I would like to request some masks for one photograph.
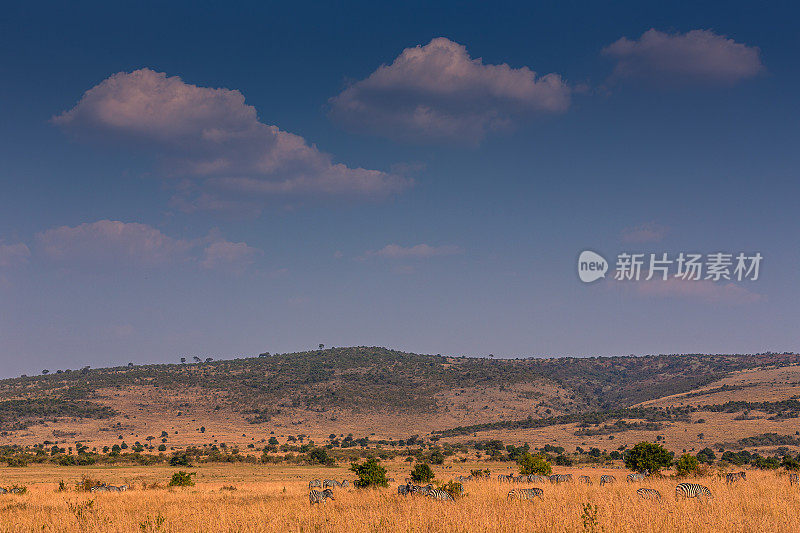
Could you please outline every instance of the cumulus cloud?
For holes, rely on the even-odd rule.
[[[179,263],[197,264],[207,269],[240,272],[250,265],[261,252],[245,244],[226,241],[218,235],[212,235],[209,239],[191,240],[177,239],[166,235],[156,228],[145,224],[105,220],[73,226],[61,226],[38,233],[35,237],[38,252],[44,257],[55,263],[88,266],[123,265],[139,267],[156,267]]]
[[[393,259],[425,258],[454,255],[459,254],[463,252],[461,248],[453,245],[433,246],[426,244],[420,244],[408,247],[404,247],[397,244],[390,244],[378,250],[366,252],[365,257],[377,257]]]
[[[630,243],[638,243],[657,242],[663,239],[668,230],[666,227],[651,222],[623,229],[621,237],[623,242]]]
[[[331,196],[382,197],[402,190],[411,184],[410,180],[381,171],[350,167],[333,161],[331,156],[308,144],[304,138],[259,121],[255,108],[245,103],[244,95],[236,90],[200,87],[149,69],[141,69],[130,73],[118,72],[87,91],[75,107],[53,118],[54,123],[80,137],[113,142],[123,142],[155,153],[161,160],[169,175],[187,178],[175,202],[187,209],[239,209],[243,206],[260,206],[266,197],[308,195]]]
[[[338,95],[330,99],[331,117],[347,126],[394,138],[452,140],[478,143],[487,133],[510,127],[518,120],[536,113],[554,113],[566,111],[570,103],[571,89],[559,75],[552,73],[540,76],[528,67],[513,68],[506,64],[485,64],[481,58],[471,58],[464,46],[445,38],[436,38],[426,45],[406,49],[389,65],[382,65],[365,79],[355,82]]]
[[[685,280],[673,277],[666,280],[656,279],[648,281],[633,283],[638,294],[649,296],[660,296],[685,298],[701,300],[710,303],[747,304],[762,301],[764,297],[732,282],[726,283],[715,282],[708,280]]]
[[[231,271],[229,272],[240,273],[253,263],[262,252],[242,242],[217,241],[210,244],[204,249],[201,264],[206,269]]]
[[[0,243],[0,268],[7,268],[22,265],[27,263],[31,254],[27,245],[23,243],[7,244]]]
[[[758,48],[740,43],[709,30],[693,30],[686,33],[671,34],[651,29],[634,41],[623,37],[602,50],[602,54],[617,61],[611,77],[612,81],[629,78],[642,79],[665,85],[681,85],[693,83],[729,85],[758,74],[764,69]]]

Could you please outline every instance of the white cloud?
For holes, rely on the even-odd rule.
[[[708,30],[693,30],[686,33],[669,34],[651,28],[635,41],[624,37],[604,48],[602,54],[617,61],[611,80],[627,78],[645,79],[661,85],[682,85],[692,83],[728,85],[759,74],[763,69],[758,48],[739,43]]]
[[[7,268],[22,265],[27,263],[31,254],[27,245],[23,243],[9,244],[4,244],[0,243],[0,268]]]
[[[378,250],[366,252],[365,257],[378,257],[394,259],[419,258],[425,258],[454,255],[462,253],[462,249],[455,245],[432,246],[425,244],[420,244],[408,247],[404,247],[397,244],[390,244]]]
[[[652,222],[633,227],[623,229],[621,237],[623,242],[630,243],[638,243],[657,242],[663,239],[669,229],[665,227]]]
[[[330,101],[332,118],[346,125],[390,137],[417,139],[457,140],[477,143],[489,132],[507,128],[519,119],[538,112],[563,112],[569,107],[571,90],[558,73],[539,76],[527,67],[513,68],[506,64],[484,64],[481,58],[471,59],[465,47],[446,38],[436,38],[426,45],[406,49],[389,65],[382,65],[365,79],[354,83]]]
[[[259,250],[252,247],[243,242],[236,243],[227,241],[218,241],[210,244],[204,249],[201,264],[205,269],[222,270],[236,273],[240,273],[250,265],[254,263],[257,257],[263,253]]]
[[[649,281],[627,282],[621,282],[611,281],[615,286],[628,288],[633,290],[641,296],[668,297],[696,300],[711,304],[726,304],[735,305],[756,303],[766,299],[763,295],[753,292],[742,286],[731,282],[714,282],[710,280],[687,280],[672,277],[665,280],[655,278]]]
[[[149,69],[142,69],[129,73],[117,73],[87,91],[75,107],[53,118],[54,123],[79,136],[111,142],[123,142],[154,153],[160,157],[169,175],[190,178],[176,198],[176,203],[188,209],[237,209],[262,205],[266,197],[307,195],[332,196],[382,197],[402,190],[411,184],[410,180],[380,171],[349,167],[332,161],[331,156],[308,144],[302,137],[261,122],[254,107],[246,104],[242,93],[235,90],[200,87]]]
[[[38,233],[35,237],[38,253],[55,263],[97,267],[112,265],[118,266],[157,267],[179,263],[198,264],[204,268],[234,272],[240,272],[252,264],[262,252],[243,243],[228,242],[213,232],[209,239],[193,240],[176,239],[166,235],[156,228],[145,224],[105,220],[73,226],[62,226]]]

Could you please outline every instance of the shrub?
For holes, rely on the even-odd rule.
[[[26,459],[21,457],[8,457],[6,460],[8,467],[27,467],[28,463]]]
[[[452,480],[443,484],[437,485],[437,488],[446,492],[455,499],[461,497],[463,494],[463,485],[455,481]]]
[[[517,459],[517,463],[519,467],[519,471],[521,475],[529,475],[533,474],[546,475],[550,475],[552,472],[552,468],[549,462],[540,455],[533,455],[527,452],[526,452]]]
[[[335,465],[335,459],[329,456],[325,448],[318,447],[309,451],[307,455],[307,460],[309,464],[317,464],[331,466]]]
[[[418,463],[415,467],[411,472],[410,476],[413,481],[417,483],[426,483],[431,481],[435,476],[430,466],[426,463]]]
[[[683,454],[675,463],[676,473],[680,476],[685,476],[696,473],[698,469],[699,465],[698,459],[690,454]]]
[[[169,464],[174,467],[177,466],[191,466],[190,457],[185,453],[175,453],[170,459]]]
[[[197,474],[193,472],[191,473],[183,471],[178,471],[173,474],[168,486],[172,487],[177,486],[181,487],[190,486],[196,485],[191,477]]]
[[[697,458],[699,462],[711,464],[715,460],[716,456],[713,450],[707,447],[697,452]]]
[[[625,466],[630,469],[639,472],[649,471],[653,475],[662,469],[670,466],[672,462],[672,455],[661,445],[648,442],[640,442],[631,449],[625,456]]]
[[[377,458],[371,458],[362,463],[351,463],[350,469],[360,478],[354,482],[354,486],[362,488],[373,486],[385,487],[389,486],[386,477],[386,469],[378,463]]]
[[[440,465],[444,463],[445,458],[441,451],[437,450],[434,450],[430,455],[430,460],[431,464]]]

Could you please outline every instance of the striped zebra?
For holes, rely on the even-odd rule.
[[[730,484],[734,483],[740,479],[742,480],[746,480],[746,474],[743,470],[739,472],[729,473],[726,474],[726,483]]]
[[[22,494],[26,492],[26,487],[17,487],[15,486],[9,490],[10,493],[15,494]]]
[[[314,479],[309,482],[309,489],[314,489],[312,488],[316,487],[322,488],[322,482],[318,479]]]
[[[600,479],[600,485],[601,487],[606,484],[614,483],[616,482],[616,478],[614,476],[610,475],[602,475]]]
[[[800,484],[800,480],[798,474],[799,473],[790,473],[789,478],[790,485],[795,485]]]
[[[705,486],[693,483],[681,483],[676,486],[676,499],[680,497],[687,498],[696,498],[701,499],[704,497],[713,498],[713,497],[709,489]]]
[[[4,488],[0,487],[0,494],[5,494],[9,492]]]
[[[549,478],[546,476],[534,474],[528,476],[530,484],[531,483],[544,483],[549,481]]]
[[[497,478],[499,482],[512,482],[514,481],[514,477],[513,475],[509,475],[499,474]]]
[[[661,501],[662,497],[660,492],[658,490],[650,488],[639,488],[636,492],[640,499],[654,500]]]
[[[347,480],[343,480],[340,485],[340,487],[345,488],[349,486],[349,481]]]
[[[592,484],[591,479],[588,475],[580,475],[578,479],[580,483],[590,485]]]
[[[403,485],[399,485],[398,488],[398,494],[404,496],[411,494],[411,485],[409,484],[405,484]]]
[[[309,499],[311,505],[315,504],[324,503],[327,499],[334,500],[333,495],[333,491],[330,489],[326,489],[322,491],[311,490],[309,494]]]
[[[454,501],[453,497],[446,491],[434,488],[428,488],[423,494],[426,496],[439,501]]]
[[[341,485],[338,481],[329,479],[325,479],[322,483],[322,487],[323,489],[327,488],[331,488],[340,487]]]
[[[473,480],[473,476],[466,476],[459,475],[456,479],[457,481],[462,483],[464,482],[471,481]]]
[[[552,483],[559,483],[564,482],[573,481],[573,477],[572,474],[565,474],[567,475],[559,474],[556,474],[549,476],[548,480]]]
[[[645,475],[641,473],[632,473],[627,475],[626,481],[630,483],[631,482],[635,482],[642,481],[645,479]]]
[[[95,492],[106,492],[110,491],[108,485],[102,484],[104,485],[100,485],[94,486],[90,488],[90,492],[94,493]]]
[[[513,489],[509,492],[507,496],[507,500],[512,500],[516,499],[533,501],[532,500],[537,497],[542,498],[543,493],[543,489],[535,487],[528,489]]]

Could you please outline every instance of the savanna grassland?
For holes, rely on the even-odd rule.
[[[592,486],[573,483],[539,485],[545,490],[543,498],[532,502],[506,501],[509,489],[534,485],[499,483],[494,472],[507,472],[507,464],[463,464],[463,470],[435,468],[437,479],[446,480],[475,467],[494,469],[492,479],[465,483],[465,495],[454,502],[438,502],[422,496],[399,496],[394,482],[384,489],[337,488],[334,492],[335,501],[311,506],[308,499],[308,481],[314,478],[353,479],[346,468],[233,465],[203,465],[190,469],[197,473],[195,487],[166,488],[172,470],[165,467],[64,468],[43,465],[24,469],[0,469],[0,477],[5,485],[27,485],[25,495],[0,495],[0,531],[19,532],[37,531],[144,532],[313,531],[572,532],[597,531],[648,532],[796,532],[800,521],[800,489],[789,484],[787,475],[773,472],[747,471],[747,480],[729,487],[715,472],[706,477],[688,479],[708,486],[714,496],[713,501],[675,500],[674,489],[679,480],[666,477],[628,484],[624,480],[624,469],[562,468],[557,472],[591,476]],[[72,486],[83,476],[111,483],[129,482],[133,488],[123,493],[98,493],[76,492]],[[656,488],[665,496],[662,502],[640,501],[634,491],[641,486]],[[409,473],[406,465],[388,464],[389,474],[400,482]],[[614,474],[619,482],[600,488],[598,481],[601,474]],[[68,490],[58,493],[58,480],[64,480]]]

